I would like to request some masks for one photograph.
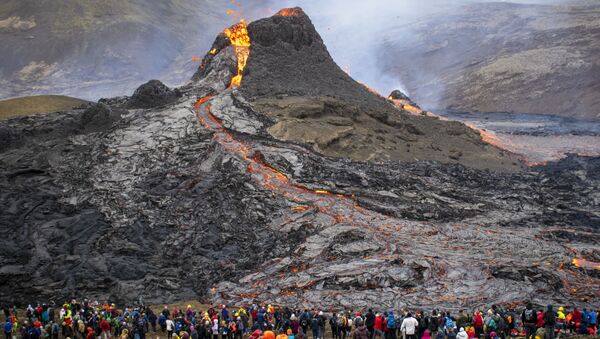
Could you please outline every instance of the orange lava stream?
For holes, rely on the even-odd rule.
[[[250,147],[235,139],[230,132],[225,129],[219,120],[212,114],[210,101],[213,96],[207,96],[198,100],[194,106],[199,122],[206,128],[214,132],[213,139],[219,143],[229,154],[236,154],[247,163],[247,172],[251,174],[256,178],[260,185],[272,192],[297,203],[308,204],[291,208],[292,211],[304,212],[310,209],[314,209],[332,218],[335,223],[344,223],[371,228],[370,222],[373,217],[368,211],[358,206],[353,197],[340,194],[335,194],[323,189],[313,189],[293,183],[286,175],[265,163],[264,158],[260,152],[251,150]]]
[[[575,258],[571,261],[573,265],[580,268],[596,270],[600,270],[600,263],[598,262],[589,261],[583,258]]]
[[[501,140],[494,135],[482,129],[478,128],[475,125],[467,123],[465,125],[472,129],[473,129],[479,132],[481,139],[485,142],[495,146],[503,150],[508,151],[508,148],[503,144]]]

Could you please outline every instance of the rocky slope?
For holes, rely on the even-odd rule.
[[[461,111],[540,113],[585,118],[600,118],[600,62],[597,56],[600,45],[600,6],[597,2],[587,2],[578,6],[577,2],[561,5],[525,5],[506,3],[476,3],[450,9],[439,15],[431,16],[386,31],[383,44],[376,55],[383,72],[392,74],[401,79],[409,91],[413,99],[430,109],[449,109]]]
[[[279,15],[252,23],[248,28],[253,43],[241,87],[227,88],[236,71],[236,53],[224,34],[219,36],[192,82],[174,92],[153,81],[145,85],[131,98],[114,98],[87,109],[0,121],[0,232],[5,235],[0,240],[0,302],[71,298],[84,296],[119,301],[169,302],[180,299],[199,298],[236,303],[253,299],[283,304],[321,305],[434,306],[446,309],[519,300],[591,305],[600,292],[597,272],[581,262],[571,263],[574,257],[600,262],[599,216],[600,159],[571,157],[559,163],[518,172],[497,172],[432,161],[408,162],[389,161],[363,162],[321,155],[309,144],[288,141],[271,133],[278,119],[261,110],[260,99],[276,100],[259,92],[268,69],[278,76],[286,69],[266,54],[295,48],[299,53],[319,47],[319,39],[308,18],[297,8],[292,16]],[[331,91],[329,97],[345,104],[348,92],[356,95],[351,103],[361,114],[395,115],[403,123],[409,116],[345,77],[340,79],[340,91]],[[294,86],[277,93],[280,98],[312,98],[303,85],[304,77],[287,77]],[[322,63],[330,62],[321,51]]]

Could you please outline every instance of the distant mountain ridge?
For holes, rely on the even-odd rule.
[[[524,5],[504,3],[467,4],[453,12],[426,18],[414,24],[398,27],[389,31],[378,53],[378,57],[382,70],[402,79],[413,99],[428,108],[447,109],[472,112],[513,112],[551,114],[584,118],[600,118],[600,3],[576,6],[566,5]]]

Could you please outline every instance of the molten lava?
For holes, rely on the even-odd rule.
[[[287,8],[280,10],[276,15],[289,17],[290,16],[297,16],[301,14],[302,13],[301,9],[297,8]]]
[[[579,258],[575,258],[572,260],[572,264],[577,267],[580,268],[588,269],[593,270],[600,270],[600,263],[586,260],[587,259]]]
[[[479,132],[481,139],[485,142],[495,146],[503,150],[507,150],[507,148],[498,137],[495,136],[495,135],[488,132],[483,129],[477,128],[475,125],[467,123],[465,125],[472,129],[473,129]]]
[[[407,104],[408,105],[403,105],[403,109],[413,114],[420,114],[424,111],[423,110],[417,107]]]
[[[247,25],[242,18],[239,23],[225,30],[224,32],[228,37],[235,48],[237,60],[237,74],[231,79],[230,86],[231,88],[240,86],[241,84],[243,71],[246,65],[250,50],[250,39],[248,33]]]

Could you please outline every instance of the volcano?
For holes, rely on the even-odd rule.
[[[419,306],[449,309],[530,299],[537,303],[574,303],[591,306],[600,292],[598,273],[600,158],[571,156],[556,163],[525,169],[509,154],[483,141],[479,133],[460,123],[410,113],[350,78],[333,61],[310,20],[300,8],[291,8],[249,24],[241,22],[220,33],[189,83],[173,91],[155,80],[144,85],[130,97],[104,99],[89,108],[0,121],[0,224],[1,302],[12,302],[86,297],[128,302],[167,302],[198,298],[212,302],[231,303],[262,301],[283,305],[328,306]]]

